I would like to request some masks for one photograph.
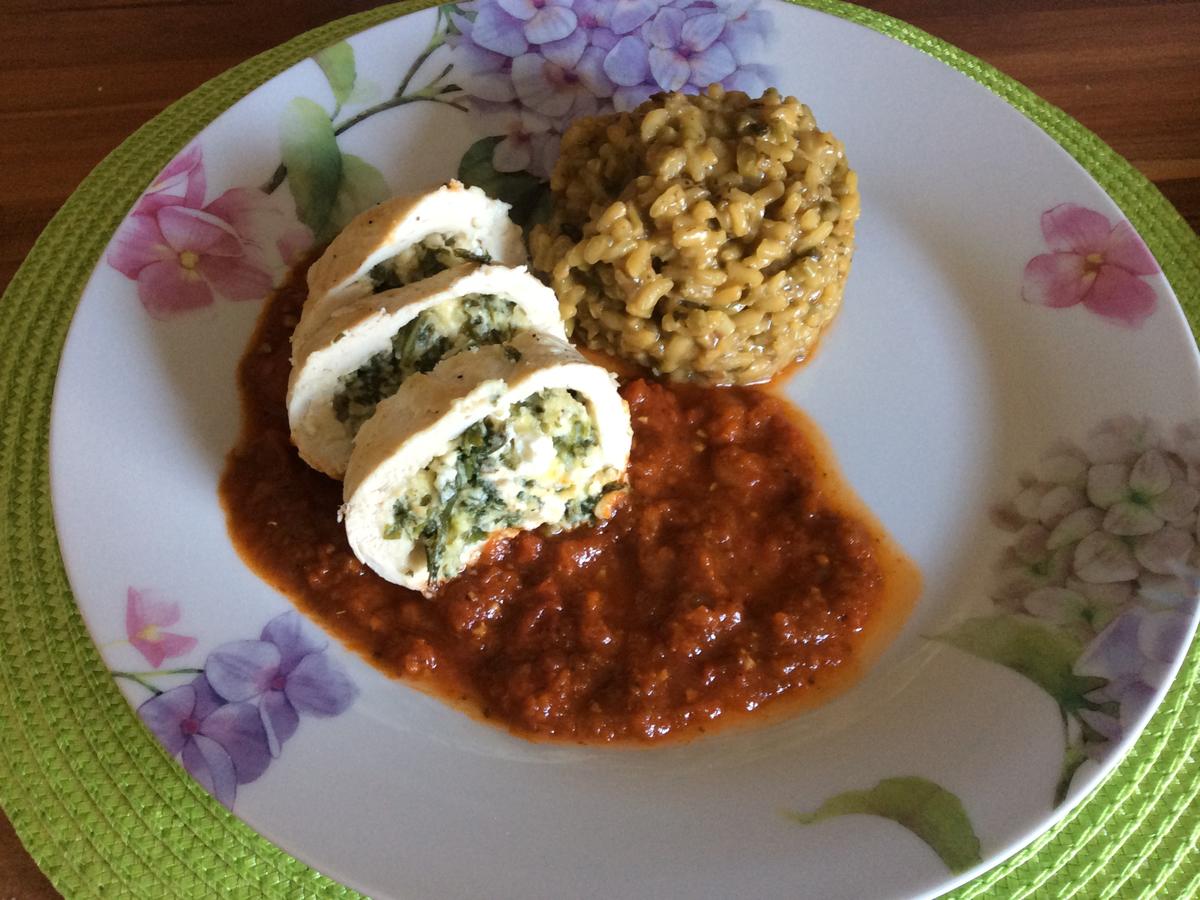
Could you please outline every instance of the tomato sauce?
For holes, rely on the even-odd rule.
[[[607,522],[557,535],[528,532],[490,543],[480,561],[429,599],[380,579],[352,555],[337,517],[342,485],[306,467],[290,443],[284,399],[289,368],[289,339],[305,295],[303,268],[269,302],[238,372],[244,412],[241,438],[229,457],[220,488],[231,536],[247,563],[321,625],[384,671],[527,737],[593,742],[645,741],[692,736],[761,711],[787,712],[824,700],[853,680],[896,630],[916,598],[920,577],[871,517],[838,482],[818,437],[784,400],[762,389],[681,387],[633,377],[622,385],[634,424],[630,497]]]

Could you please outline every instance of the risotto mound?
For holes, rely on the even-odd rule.
[[[567,130],[552,177],[553,213],[530,237],[534,267],[550,277],[569,331],[577,342],[633,361],[674,379],[711,384],[748,384],[768,379],[794,360],[804,359],[839,308],[851,260],[859,200],[856,175],[847,165],[842,142],[818,128],[808,107],[771,88],[759,99],[713,85],[702,95],[658,94],[632,111],[580,119]]]

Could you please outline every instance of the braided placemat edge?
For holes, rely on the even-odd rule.
[[[7,486],[0,518],[0,629],[0,734],[0,800],[32,856],[67,896],[359,896],[288,856],[225,811],[176,766],[146,732],[113,684],[80,618],[63,571],[49,501],[48,434],[55,368],[77,299],[109,237],[150,179],[192,136],[236,99],[321,47],[382,21],[435,4],[397,3],[328,24],[248,61],[200,87],[133,134],[89,175],[47,227],[0,302],[0,391],[6,413],[0,427],[0,470]],[[1010,859],[954,892],[955,897],[1094,896],[1186,896],[1198,887],[1200,867],[1191,861],[1200,825],[1194,802],[1200,790],[1200,769],[1195,760],[1200,728],[1188,715],[1200,670],[1200,652],[1193,648],[1170,693],[1131,752],[1102,786],[1052,829]],[[1095,177],[1149,243],[1195,329],[1200,315],[1200,240],[1154,187],[1090,131],[1025,88],[968,54],[889,16],[833,0],[811,0],[802,4],[871,28],[937,58],[992,90],[1037,124]]]

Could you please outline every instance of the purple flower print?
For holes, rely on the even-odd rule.
[[[558,138],[551,133],[552,124],[549,119],[530,111],[522,111],[517,118],[508,118],[501,124],[497,125],[497,130],[502,131],[504,136],[494,150],[493,163],[498,172],[517,172],[537,170],[549,171],[558,152]]]
[[[1107,625],[1132,596],[1132,588],[1125,583],[1099,584],[1084,581],[1078,578],[1068,578],[1062,587],[1041,587],[1029,592],[1023,599],[1023,610],[1034,617],[1053,624],[1077,637],[1081,641],[1086,641]]]
[[[1021,490],[1011,502],[997,510],[997,522],[1015,535],[997,564],[1003,576],[992,596],[1008,610],[1021,610],[1079,633],[1086,644],[1131,603],[1161,605],[1150,595],[1200,566],[1198,520],[1200,480],[1191,473],[1199,471],[1200,442],[1188,440],[1196,423],[1181,426],[1173,442],[1153,422],[1129,416],[1104,420],[1081,445],[1058,445],[1043,457],[1036,471],[1023,477]]]
[[[173,633],[162,629],[176,624],[180,618],[180,611],[177,603],[157,599],[149,593],[129,587],[127,591],[126,616],[126,633],[129,641],[142,655],[153,668],[160,668],[166,659],[185,655],[196,646],[196,638]]]
[[[1144,453],[1165,443],[1164,437],[1155,423],[1147,419],[1130,416],[1121,416],[1103,422],[1089,434],[1083,448],[1086,458],[1095,464],[1122,463],[1131,465]]]
[[[1151,420],[1124,415],[1103,421],[1079,444],[1063,441],[1050,448],[1031,471],[1022,475],[1014,499],[994,509],[994,523],[1011,534],[997,561],[992,614],[948,631],[944,639],[971,653],[1009,667],[1038,683],[1059,703],[1066,733],[1066,750],[1056,797],[1064,800],[1077,770],[1087,761],[1104,761],[1117,743],[1143,717],[1185,647],[1200,598],[1200,419],[1178,425],[1170,435]],[[1047,679],[1041,674],[1049,661],[1071,677]]]
[[[110,265],[137,283],[139,300],[150,315],[158,319],[211,305],[218,295],[234,301],[258,299],[270,292],[279,270],[293,262],[313,240],[310,232],[291,221],[276,200],[258,190],[234,188],[204,206],[206,184],[200,148],[194,144],[178,156],[149,188],[117,232],[107,258]]]
[[[515,141],[503,140],[495,146],[493,166],[499,172],[526,171],[541,178],[547,177],[557,152],[556,142],[571,120],[582,115],[630,109],[661,90],[699,91],[716,81],[731,89],[761,93],[770,71],[752,61],[760,55],[769,30],[769,15],[753,0],[472,0],[459,6],[463,13],[450,16],[454,27],[448,37],[456,80],[478,112],[503,112],[526,135],[525,114],[533,113],[550,124],[538,142],[552,144],[550,151],[515,150]],[[509,122],[503,122],[497,134],[514,133]],[[525,161],[522,169],[513,169],[518,160]]]
[[[475,106],[494,104],[505,104],[516,99],[516,94],[511,75],[513,58],[487,49],[472,43],[464,43],[459,46],[457,53],[455,76],[457,82],[473,99]]]
[[[1087,699],[1097,705],[1098,709],[1079,711],[1080,718],[1101,737],[1101,741],[1088,742],[1089,756],[1102,756],[1110,750],[1109,744],[1118,741],[1146,711],[1161,685],[1165,683],[1171,667],[1187,640],[1191,623],[1191,613],[1185,609],[1150,609],[1134,606],[1110,624],[1085,651],[1075,665],[1075,674],[1105,679],[1105,685],[1087,695]]]
[[[222,804],[231,808],[235,799],[237,786],[254,781],[264,773],[271,759],[265,731],[257,708],[251,703],[226,703],[214,693],[206,678],[201,674],[192,682],[158,694],[141,705],[138,711],[143,721],[171,755],[180,757],[185,769]]]
[[[346,710],[356,696],[356,689],[341,669],[328,658],[324,645],[309,636],[297,612],[288,612],[274,619],[263,629],[260,639],[227,643],[209,655],[204,672],[216,692],[231,703],[260,699],[261,717],[271,754],[278,756],[283,743],[296,732],[300,712],[322,717],[335,716]]]
[[[140,717],[171,755],[179,758],[187,771],[224,805],[233,806],[237,786],[257,780],[280,752],[283,743],[296,733],[301,713],[325,718],[343,713],[357,696],[357,689],[327,651],[325,643],[314,638],[297,613],[291,610],[270,620],[257,640],[227,642],[208,655],[204,668],[158,669],[166,655],[161,633],[149,635],[150,652],[134,643],[156,668],[150,672],[112,671],[114,676],[132,681],[155,694],[137,708]],[[178,604],[154,600],[130,589],[127,629],[173,624],[179,617]],[[163,691],[154,685],[159,678],[193,675],[192,681]],[[196,644],[194,638],[171,637],[190,642],[188,650]]]
[[[605,89],[599,80],[589,84],[585,73],[577,69],[559,65],[539,54],[529,53],[516,58],[513,63],[512,72],[515,89],[519,100],[528,109],[547,117],[572,119],[581,116],[594,114],[599,108],[597,93]]]
[[[658,9],[666,4],[658,0],[616,0],[612,4],[612,10],[609,16],[610,28],[617,34],[628,34],[641,26],[651,18]]]
[[[1101,213],[1073,204],[1061,204],[1042,214],[1041,228],[1050,252],[1033,258],[1025,268],[1022,295],[1027,302],[1047,307],[1060,308],[1081,304],[1087,309],[1125,327],[1139,328],[1157,305],[1154,288],[1142,279],[1160,271],[1154,258],[1128,222],[1120,221],[1114,225]]]
[[[568,37],[576,30],[577,22],[576,15],[572,8],[572,0],[497,0],[497,4],[502,10],[521,23],[520,27],[525,38],[529,43],[544,44],[558,41]]]
[[[583,36],[588,45],[602,51],[610,50],[616,44],[618,36],[612,27],[612,19],[614,12],[620,11],[623,26],[629,17],[629,11],[624,7],[620,7],[611,0],[575,0],[573,7],[577,18],[577,32]],[[653,2],[649,5],[649,14],[653,13],[654,6]]]
[[[699,90],[713,82],[718,82],[734,73],[737,63],[732,53],[720,38],[727,25],[725,16],[717,12],[702,12],[695,10],[692,15],[682,9],[665,8],[660,10],[645,28],[644,35],[649,44],[648,55],[650,69],[656,83],[665,90],[674,91],[689,87],[693,90]]]
[[[524,23],[504,10],[497,2],[482,2],[475,11],[474,19],[459,15],[454,16],[453,21],[463,34],[469,35],[470,45],[512,58],[524,53],[529,45],[524,33]]]
[[[758,53],[771,28],[771,19],[767,11],[759,7],[755,0],[733,0],[724,6],[724,12],[727,18],[727,24],[721,35],[721,40],[734,54],[740,63],[744,63]]]

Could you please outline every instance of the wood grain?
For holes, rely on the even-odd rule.
[[[0,165],[0,288],[5,287],[45,224],[91,168],[128,135],[171,102],[236,63],[322,23],[375,5],[369,0],[37,0],[3,0],[0,9]],[[1195,228],[1200,228],[1200,3],[1157,0],[880,0],[864,4],[912,23],[988,61],[1080,120],[1151,178]],[[0,816],[0,899],[58,897],[21,847],[6,819]]]

